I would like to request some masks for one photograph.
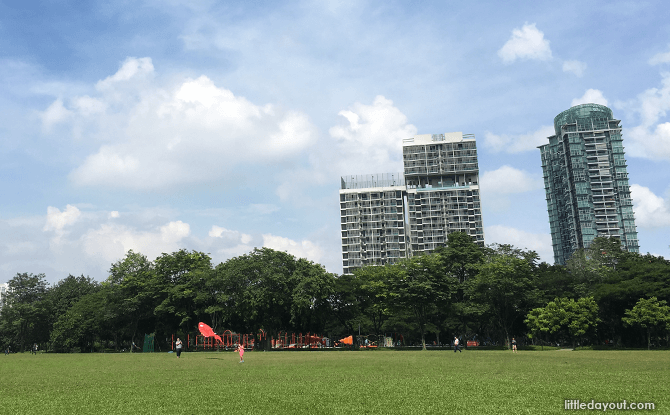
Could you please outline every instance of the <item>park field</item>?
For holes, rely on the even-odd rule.
[[[17,414],[338,414],[550,414],[565,413],[564,404],[565,399],[578,399],[584,402],[654,402],[656,409],[652,413],[670,413],[670,351],[521,351],[516,355],[506,351],[408,351],[374,350],[375,351],[246,352],[245,363],[240,364],[238,354],[231,352],[211,352],[183,353],[181,359],[170,353],[134,354],[15,354],[0,357],[0,414]],[[607,411],[633,413],[639,411]]]

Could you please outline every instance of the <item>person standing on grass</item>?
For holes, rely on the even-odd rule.
[[[240,362],[238,363],[244,363],[243,357],[244,353],[244,348],[242,344],[243,343],[240,343],[238,349],[237,349],[239,353],[240,358]]]
[[[182,340],[181,342],[180,338],[177,338],[176,344],[176,348],[177,358],[181,358],[180,357],[182,350]]]
[[[514,337],[512,339],[512,349],[513,353],[517,353],[517,343]]]
[[[459,340],[456,336],[454,339],[454,354],[457,351],[462,353],[462,350],[460,349]]]

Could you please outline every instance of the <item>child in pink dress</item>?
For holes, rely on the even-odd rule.
[[[243,358],[244,352],[244,348],[242,344],[239,344],[238,350],[240,358],[240,362],[238,363],[242,363],[244,362]]]

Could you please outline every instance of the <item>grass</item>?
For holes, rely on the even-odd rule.
[[[238,364],[238,354],[230,352],[183,353],[181,360],[168,353],[140,354],[19,354],[0,357],[0,414],[194,414],[212,413],[255,414],[492,414],[547,414],[564,413],[564,399],[607,402],[654,402],[658,413],[670,413],[670,351],[522,351],[515,355],[508,351],[467,351],[455,354],[451,351],[399,351],[378,350],[343,352],[246,352],[244,364]]]

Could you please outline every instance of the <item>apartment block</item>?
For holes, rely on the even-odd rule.
[[[372,175],[342,177],[340,193],[341,225],[343,265],[344,273],[350,273],[353,269],[368,265],[381,265],[395,262],[408,256],[408,246],[406,235],[405,191],[404,180],[401,174],[376,174]]]
[[[475,135],[456,133],[417,135],[402,141],[404,172],[400,174],[380,174],[361,176],[342,176],[341,181],[340,198],[343,265],[344,273],[351,273],[353,269],[368,265],[381,265],[422,253],[428,253],[445,244],[449,233],[464,232],[470,235],[477,244],[484,245],[484,237],[479,186],[479,175]]]
[[[619,238],[623,248],[631,252],[639,252],[639,247],[629,186],[620,120],[614,118],[610,108],[596,104],[583,104],[571,108],[558,114],[554,120],[555,135],[548,137],[549,143],[539,147],[541,155],[549,219],[555,262],[563,265],[576,250],[589,247],[595,237]]]
[[[475,135],[457,133],[418,135],[403,141],[403,158],[408,200],[410,246],[412,253],[431,252],[437,247],[445,245],[449,232],[464,232],[470,235],[477,244],[484,245],[484,237],[479,186],[479,173]]]

